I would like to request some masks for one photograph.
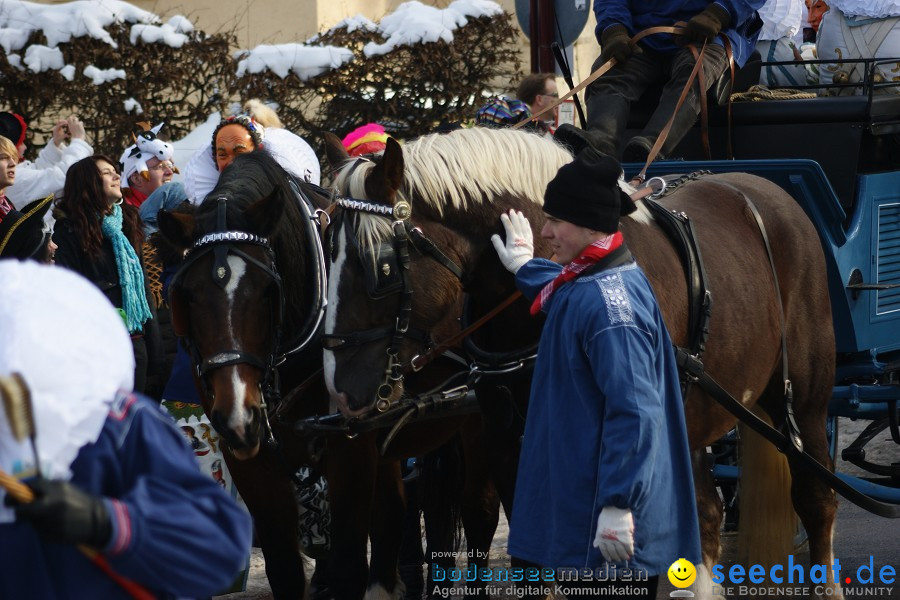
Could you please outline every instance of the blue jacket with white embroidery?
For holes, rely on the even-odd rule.
[[[182,433],[159,407],[141,396],[123,396],[113,404],[97,442],[83,447],[72,465],[72,483],[85,491],[104,497],[113,525],[111,540],[100,552],[115,572],[144,586],[158,597],[205,597],[225,589],[244,566],[250,549],[252,531],[250,516],[207,475],[201,472]],[[0,598],[38,598],[45,600],[72,598],[132,598],[83,554],[74,545],[45,542],[27,522],[0,524]]]
[[[653,291],[642,270],[633,261],[607,270],[590,271],[557,289],[544,306],[547,315],[538,350],[517,480],[508,548],[510,555],[550,568],[599,568],[606,562],[593,543],[600,509],[607,506],[631,509],[634,521],[635,554],[628,566],[654,575],[663,574],[678,557],[700,563],[699,528],[680,387],[672,346]],[[516,273],[518,287],[531,299],[560,272],[563,266],[544,259],[532,259]]]

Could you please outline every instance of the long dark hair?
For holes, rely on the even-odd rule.
[[[117,162],[104,155],[96,154],[75,162],[67,171],[62,200],[57,205],[74,224],[82,247],[89,256],[98,256],[101,251],[103,237],[101,227],[102,217],[109,213],[109,201],[103,189],[103,183],[97,161],[105,161],[118,171]],[[123,232],[139,255],[143,239],[143,229],[137,208],[123,202],[121,207],[123,212]]]

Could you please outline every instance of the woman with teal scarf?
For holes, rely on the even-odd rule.
[[[162,359],[158,330],[153,318],[155,311],[140,258],[143,241],[143,229],[137,209],[122,202],[119,173],[115,162],[101,154],[75,162],[68,170],[63,195],[57,204],[56,223],[53,239],[57,246],[56,263],[79,273],[97,285],[119,311],[132,338],[136,364],[135,391],[144,392],[149,371],[159,368]]]

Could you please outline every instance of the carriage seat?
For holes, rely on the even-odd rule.
[[[732,105],[732,124],[763,124],[868,123],[881,129],[875,133],[889,133],[886,129],[900,121],[900,95],[884,96],[873,96],[870,107],[868,96],[822,97],[807,99],[776,100],[755,102],[737,102]],[[710,121],[724,124],[728,114],[720,110],[711,110]]]

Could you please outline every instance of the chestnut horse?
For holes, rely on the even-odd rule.
[[[784,380],[782,376],[782,311],[793,393],[793,411],[806,451],[832,470],[824,427],[833,381],[834,341],[824,259],[817,232],[798,204],[777,185],[750,174],[708,175],[680,186],[659,201],[665,208],[691,216],[707,274],[707,285],[714,299],[704,360],[707,372],[745,406],[761,408],[776,423],[785,423]],[[490,242],[491,234],[503,234],[498,216],[511,208],[523,211],[533,225],[536,256],[550,256],[549,244],[538,236],[543,224],[542,191],[559,166],[572,158],[553,142],[527,132],[474,128],[420,138],[401,147],[390,139],[383,156],[372,161],[348,163],[337,179],[360,202],[392,208],[407,202],[411,209],[405,230],[422,232],[410,238],[409,280],[414,292],[409,324],[427,333],[442,316],[454,311],[464,286],[476,317],[515,291],[514,280],[502,267]],[[337,218],[329,235],[333,240],[325,334],[352,335],[354,331],[382,327],[396,314],[399,294],[373,302],[363,291],[371,261],[359,260],[358,254],[371,254],[397,234],[387,218],[361,213],[353,219]],[[688,346],[688,285],[677,251],[641,200],[637,211],[620,223],[626,242],[651,282],[674,344]],[[695,459],[695,477],[704,564],[698,567],[702,580],[695,588],[709,594],[708,574],[720,555],[719,532],[723,510],[708,470],[696,460],[702,450],[735,426],[735,419],[695,384],[685,402],[689,440]],[[326,375],[333,402],[356,414],[370,410],[385,364],[386,339],[350,356],[339,351],[326,353]],[[832,490],[792,458],[790,499],[808,534],[811,564],[833,565],[832,536],[837,504]],[[742,534],[751,533],[749,552],[751,562],[785,562],[794,528],[791,522],[778,522],[769,514],[755,521],[742,505]],[[477,342],[503,352],[536,342],[541,321],[527,317],[527,303],[520,301],[492,320]],[[786,480],[774,477],[772,470],[744,465],[741,495],[780,498],[767,489],[781,483],[783,504],[789,504]],[[458,277],[451,275],[414,242],[427,237],[462,270]],[[409,338],[399,348],[397,361],[405,366],[425,349]],[[769,238],[775,241],[770,262],[759,228],[749,209],[750,201],[758,209]],[[511,487],[498,485],[507,514],[511,514]],[[829,568],[828,596],[841,597],[840,587]],[[489,440],[492,436],[491,415],[485,415]],[[780,286],[780,304],[773,275],[773,263]]]
[[[295,181],[265,152],[255,152],[239,156],[222,173],[217,186],[195,211],[159,214],[160,231],[171,245],[186,251],[184,262],[169,286],[174,321],[192,353],[204,410],[227,444],[225,458],[236,484],[254,519],[272,591],[277,598],[302,598],[306,588],[298,539],[298,513],[292,476],[302,464],[320,463],[328,478],[331,519],[331,552],[316,566],[329,565],[323,575],[331,593],[339,599],[358,600],[368,589],[401,595],[396,569],[404,502],[399,460],[435,449],[460,433],[468,450],[479,443],[480,418],[476,414],[454,417],[454,426],[414,426],[400,432],[389,445],[383,441],[383,432],[300,434],[294,424],[301,418],[328,413],[328,395],[321,376],[322,353],[316,336],[324,302],[324,262],[314,213],[331,199],[304,190],[316,206],[298,198],[299,188],[309,188]],[[498,516],[490,481],[476,460],[467,470],[461,508],[469,547],[487,553]],[[298,346],[302,349],[276,369],[278,359]],[[372,566],[367,569],[366,542],[372,537]],[[437,530],[428,540],[440,544],[447,533]],[[285,391],[285,400],[278,402],[278,388]],[[387,453],[381,457],[378,447],[387,445]],[[444,367],[431,371],[436,377]]]

